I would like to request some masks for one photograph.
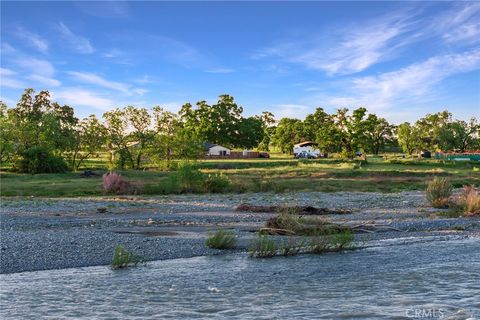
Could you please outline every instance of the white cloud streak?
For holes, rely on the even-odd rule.
[[[18,27],[15,32],[16,36],[22,39],[27,42],[27,44],[33,47],[39,51],[43,53],[45,53],[48,51],[49,47],[48,41],[39,35],[35,33],[29,31],[22,27]]]
[[[87,54],[93,53],[95,50],[90,42],[90,40],[82,36],[77,35],[72,32],[63,22],[59,22],[58,29],[62,37],[72,48],[74,50],[78,53]]]
[[[111,99],[104,97],[92,91],[83,88],[73,87],[67,87],[57,91],[52,91],[52,98],[60,103],[75,106],[81,106],[90,107],[101,110],[105,111],[113,108],[115,104]]]
[[[419,100],[425,100],[432,96],[438,96],[438,94],[433,92],[435,85],[449,77],[462,73],[480,70],[480,48],[462,52],[464,53],[441,55],[432,57],[422,62],[412,64],[396,71],[383,73],[379,75],[355,78],[346,86],[344,94],[338,97],[332,97],[328,103],[339,106],[350,105],[354,105],[358,106],[362,105],[374,110],[395,108],[403,104],[409,104],[414,103]]]

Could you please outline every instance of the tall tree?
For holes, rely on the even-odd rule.
[[[403,151],[410,155],[415,151],[421,148],[422,142],[419,135],[418,130],[415,126],[409,125],[411,124],[407,122],[405,122],[396,127],[396,134],[399,144]]]

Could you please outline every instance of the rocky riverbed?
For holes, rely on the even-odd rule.
[[[384,231],[357,235],[357,239],[370,242],[390,238],[421,239],[436,235],[444,237],[480,237],[480,218],[447,218],[444,211],[427,207],[422,192],[407,192],[391,194],[369,193],[329,193],[307,192],[301,193],[275,194],[268,193],[215,195],[188,195],[145,197],[51,198],[2,198],[0,209],[0,273],[13,273],[27,271],[105,265],[111,262],[114,244],[121,244],[148,260],[158,260],[218,254],[225,252],[208,248],[203,244],[208,231],[220,228],[231,228],[239,235],[237,250],[244,251],[255,230],[264,225],[265,221],[276,214],[270,213],[235,212],[235,208],[242,203],[258,205],[298,205],[347,210],[352,210],[351,214],[322,216],[326,220],[352,225],[364,224],[389,226]]]

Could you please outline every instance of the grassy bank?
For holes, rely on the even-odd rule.
[[[225,192],[269,192],[314,191],[333,192],[342,191],[393,192],[408,190],[424,190],[426,181],[434,176],[447,177],[456,188],[466,184],[480,184],[480,163],[448,162],[433,160],[387,160],[370,157],[368,162],[360,165],[335,159],[323,159],[302,161],[285,158],[233,160],[201,160],[193,165],[205,174],[223,174],[232,182]],[[60,174],[44,174],[32,175],[0,172],[1,196],[46,196],[50,197],[73,196],[89,196],[102,195],[102,180],[100,175],[86,178],[79,172]],[[120,172],[126,179],[137,181],[142,185],[142,194],[150,195],[157,194],[167,194],[173,192],[169,186],[169,176],[172,172],[151,169],[147,171],[128,170]],[[99,174],[106,172],[106,168],[98,170]]]

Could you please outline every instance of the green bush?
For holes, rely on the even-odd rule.
[[[127,250],[126,249],[125,247],[115,244],[114,251],[114,253],[112,261],[112,268],[114,269],[118,269],[127,268],[130,266],[136,266],[140,261],[139,257],[137,256],[133,253]]]
[[[64,159],[58,156],[52,155],[46,148],[40,147],[32,147],[22,152],[21,157],[16,166],[19,173],[29,173],[33,174],[42,173],[63,173],[68,171],[68,166]]]
[[[236,239],[235,235],[233,232],[221,229],[212,234],[210,233],[209,233],[205,243],[208,247],[216,249],[231,249],[235,247]]]
[[[206,179],[205,179],[203,184],[205,192],[214,193],[220,193],[224,192],[229,188],[230,184],[230,180],[224,175],[220,173],[221,174],[208,174]]]
[[[203,173],[197,168],[191,164],[188,163],[179,165],[177,170],[170,175],[168,181],[166,182],[165,189],[178,193],[219,193],[227,191],[230,186],[230,180],[222,174],[207,174]]]
[[[444,208],[448,207],[450,196],[451,198],[453,188],[451,183],[445,178],[440,177],[436,177],[430,181],[427,186],[426,193],[426,199],[433,207],[438,208]]]

